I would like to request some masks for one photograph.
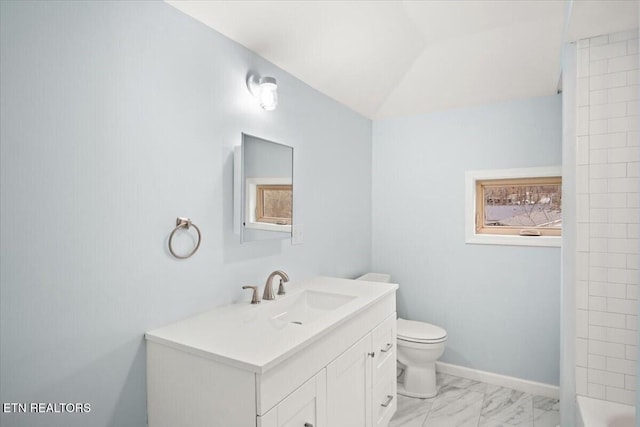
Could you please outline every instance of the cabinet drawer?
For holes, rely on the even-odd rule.
[[[379,381],[373,386],[372,401],[372,414],[373,426],[387,426],[391,418],[396,411],[397,405],[397,386],[395,374],[395,364],[385,362],[384,369],[380,374]],[[392,360],[395,362],[395,358]]]
[[[384,374],[379,371],[390,369],[387,365],[393,365],[393,371],[395,371],[396,359],[396,320],[395,313],[386,319],[372,331],[372,341],[373,345],[372,350],[376,353],[373,362],[373,380],[374,384],[378,382],[380,378],[384,378],[388,375],[386,370]],[[391,376],[395,379],[395,373]]]

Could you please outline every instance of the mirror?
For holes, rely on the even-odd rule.
[[[291,238],[293,213],[293,148],[288,146],[242,133],[242,144],[236,152],[235,167],[234,171],[235,179],[236,210],[234,214],[235,228],[241,237],[241,242]]]

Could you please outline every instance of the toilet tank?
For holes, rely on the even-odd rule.
[[[389,274],[379,273],[367,273],[357,278],[356,280],[362,280],[366,281],[379,282],[390,283],[391,281],[391,277]]]

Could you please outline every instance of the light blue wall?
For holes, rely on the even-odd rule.
[[[467,367],[557,385],[559,378],[560,292],[560,248],[475,245],[465,245],[464,224],[464,177],[467,170],[561,165],[561,96],[552,96],[473,108],[373,122],[373,269],[389,273],[401,285],[397,296],[399,316],[429,322],[445,327],[449,335],[442,361]]]
[[[250,297],[239,289],[244,284],[262,285],[270,272],[281,267],[295,280],[319,274],[353,277],[371,268],[371,122],[319,93],[293,77],[163,2],[1,2],[1,117],[0,402],[91,402],[89,415],[0,415],[1,426],[145,426],[145,331],[215,306]],[[257,242],[241,246],[232,230],[232,150],[241,141],[241,131],[295,147],[295,215],[304,226],[304,245],[291,246],[288,241]],[[202,248],[190,259],[181,262],[168,255],[167,239],[177,216],[188,216],[203,230]],[[263,112],[247,91],[244,78],[249,70],[278,78],[281,103],[275,112]]]

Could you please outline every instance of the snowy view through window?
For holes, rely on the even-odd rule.
[[[500,226],[525,228],[530,227],[549,227],[560,228],[562,224],[561,207],[561,184],[545,185],[491,185],[483,186],[484,194],[484,226]]]

